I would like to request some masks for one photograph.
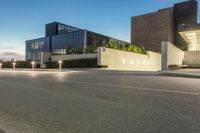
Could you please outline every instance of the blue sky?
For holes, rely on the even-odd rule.
[[[86,29],[117,38],[128,41],[130,40],[130,20],[131,16],[134,16],[155,11],[159,9],[169,7],[176,3],[181,2],[186,0],[1,0],[0,5],[0,50],[2,53],[2,48],[8,49],[5,51],[15,52],[20,53],[23,57],[25,46],[25,40],[41,37],[43,37],[45,33],[45,24],[50,22],[57,21],[81,28]]]

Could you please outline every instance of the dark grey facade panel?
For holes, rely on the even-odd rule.
[[[172,43],[178,47],[183,50],[187,50],[187,45],[188,45],[179,33],[180,25],[185,25],[183,26],[187,29],[194,29],[198,27],[197,20],[198,16],[198,12],[197,10],[198,4],[196,0],[189,0],[187,1],[175,4],[173,8],[172,6],[172,11],[168,12],[170,8],[166,9],[159,10],[156,12],[138,16],[134,17],[132,17],[131,22],[131,43],[136,44],[140,46],[144,46],[147,50],[150,50],[160,52],[161,41],[168,41]]]
[[[47,37],[55,35],[59,34],[58,33],[58,25],[55,21],[54,23],[46,24],[45,31],[45,36]]]
[[[160,10],[157,12],[152,13],[144,15],[133,17],[132,16],[131,25],[131,43],[136,45],[139,46],[145,47],[146,50],[154,51],[156,52],[160,52],[161,50],[161,42],[164,41],[168,41],[172,43],[173,43],[173,25],[172,8],[167,8],[169,9],[161,10]]]
[[[197,1],[193,0],[190,0],[185,2],[179,3],[174,5],[173,11],[174,15],[174,44],[178,47],[183,50],[187,50],[187,44],[184,39],[183,39],[179,33],[179,29],[180,25],[184,24],[185,26],[190,25],[196,25],[197,23],[197,17],[198,19],[197,13],[198,13],[197,9],[198,5]]]
[[[53,22],[53,23],[46,24],[46,26],[45,33],[46,37],[58,35],[62,35],[67,33],[74,32],[80,30],[81,30],[81,29],[71,26],[57,22]]]

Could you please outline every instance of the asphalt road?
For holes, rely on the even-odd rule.
[[[0,129],[8,133],[200,133],[200,79],[173,77],[166,77],[152,73],[145,74],[141,73],[131,73],[99,71],[77,71],[57,72],[38,72],[0,71]]]

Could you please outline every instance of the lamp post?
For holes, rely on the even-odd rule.
[[[2,67],[2,63],[0,63],[0,70]]]
[[[59,65],[59,70],[63,69],[62,68],[62,60],[60,60],[58,61]]]
[[[35,69],[35,61],[33,61],[31,62],[32,66],[32,69]]]
[[[13,64],[13,69],[17,68],[16,67],[16,62],[11,63]]]

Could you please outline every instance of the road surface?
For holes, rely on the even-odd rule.
[[[10,133],[200,133],[200,79],[191,78],[169,77],[162,76],[155,73],[148,73],[146,74],[130,72],[120,72],[77,70],[69,70],[65,72],[39,72],[11,71],[8,70],[4,71],[0,71],[0,130]]]

